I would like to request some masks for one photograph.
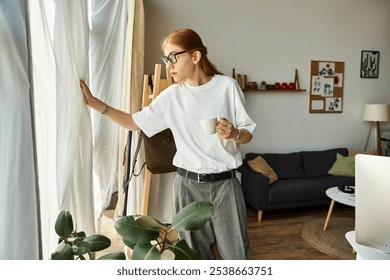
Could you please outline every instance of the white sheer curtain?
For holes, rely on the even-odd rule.
[[[57,193],[58,205],[61,210],[65,209],[70,211],[78,230],[83,230],[88,235],[95,233],[97,229],[97,222],[94,211],[92,174],[92,131],[90,115],[80,89],[79,80],[88,80],[88,68],[89,46],[88,4],[87,0],[77,1],[57,0],[55,10],[54,34],[53,43],[57,69],[56,74],[56,86],[57,146],[56,156],[57,174]]]
[[[0,112],[0,194],[2,201],[0,211],[0,259],[48,259],[55,248],[58,239],[54,231],[54,222],[60,210],[65,209],[71,211],[78,230],[91,234],[97,231],[97,215],[108,203],[111,193],[118,188],[118,127],[97,115],[93,117],[93,131],[90,111],[84,102],[79,84],[80,78],[89,82],[88,66],[89,50],[88,2],[76,0],[17,0],[19,1],[0,1],[0,100],[3,108]],[[94,12],[92,20],[96,28],[91,34],[92,42],[93,78],[92,89],[96,89],[97,95],[113,106],[120,105],[122,97],[124,42],[127,11],[126,4],[141,0],[124,1],[93,1]],[[94,164],[99,186],[95,208],[92,170]],[[39,184],[34,172],[33,126],[35,128],[36,156]],[[31,119],[29,87],[34,87],[34,117]],[[29,83],[28,47],[31,53],[33,83]],[[28,5],[31,41],[29,46],[26,32],[28,19],[26,9]],[[97,65],[103,62],[106,75],[100,73]],[[39,198],[35,188],[39,185]],[[96,146],[93,154],[93,140]],[[40,242],[43,250],[39,252]]]
[[[98,114],[92,113],[92,129],[91,124],[91,112],[85,105],[78,83],[78,79],[85,79],[89,84],[88,73],[88,34],[91,60],[91,88],[95,95],[113,106],[119,106],[122,93],[122,81],[125,29],[127,22],[127,1],[98,1],[92,0],[91,32],[87,25],[86,1],[42,1],[36,23],[42,27],[45,40],[35,35],[38,46],[35,51],[37,62],[42,72],[35,70],[37,81],[41,77],[49,78],[52,82],[35,82],[36,86],[40,85],[41,106],[53,109],[42,118],[41,123],[46,129],[40,129],[42,146],[40,161],[45,163],[39,174],[49,170],[53,171],[45,175],[45,186],[41,186],[48,198],[57,195],[59,204],[55,206],[49,200],[42,205],[42,214],[47,222],[42,221],[45,240],[52,240],[54,220],[60,209],[70,209],[79,230],[84,230],[89,234],[97,231],[96,222],[103,208],[107,206],[112,192],[118,189],[117,167],[118,163],[118,127]],[[47,149],[45,140],[49,134],[55,150]],[[48,256],[54,249],[52,241],[43,248]],[[92,185],[92,168],[94,172],[95,194]],[[52,186],[53,174],[57,178]],[[51,100],[51,106],[46,103]]]
[[[91,28],[90,39],[91,61],[91,83],[90,87],[95,96],[114,107],[119,109],[122,96],[123,70],[126,28],[127,22],[127,1],[95,0],[91,0]],[[118,191],[118,173],[119,127],[94,110],[92,113],[94,146],[93,151],[93,159],[94,179],[95,189],[99,192],[96,196],[96,211],[98,216],[109,204],[112,192]]]
[[[16,1],[0,1],[0,102],[1,106],[0,113],[0,195],[1,199],[0,208],[0,259],[39,259],[39,236],[36,181],[34,171],[33,140],[30,100],[30,87],[28,65],[29,65],[28,44],[26,29],[26,16],[25,1],[20,0]]]
[[[56,165],[56,126],[56,70],[54,54],[52,43],[54,28],[55,5],[54,1],[37,0],[29,1],[29,10],[30,28],[32,67],[34,91],[34,102],[35,112],[34,116],[37,157],[37,163],[39,174],[40,205],[42,240],[42,248],[43,258],[47,259],[54,250],[58,242],[58,237],[53,230],[55,221],[59,212],[59,206],[57,202]]]
[[[55,220],[60,210],[65,209],[70,211],[78,230],[84,230],[88,235],[96,232],[97,219],[94,212],[92,176],[92,131],[89,112],[84,102],[79,85],[79,79],[88,79],[88,10],[87,1],[59,1],[35,0],[29,2],[32,62],[35,114],[36,142],[40,195],[40,202],[43,259],[47,259],[57,246],[58,238],[54,231]]]

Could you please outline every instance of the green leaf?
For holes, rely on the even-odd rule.
[[[106,255],[102,256],[96,260],[126,260],[126,257],[124,253],[122,252],[112,252],[114,253],[110,253]]]
[[[69,237],[73,231],[73,220],[71,215],[69,211],[64,210],[60,212],[55,223],[55,230],[58,236],[65,238]]]
[[[86,237],[86,233],[83,231],[75,233],[75,236],[79,238],[85,238]]]
[[[140,227],[147,228],[151,228],[155,227],[157,228],[161,227],[165,227],[167,226],[163,224],[157,220],[151,217],[147,216],[140,216],[135,219],[136,224],[140,226]]]
[[[132,256],[132,260],[160,260],[161,258],[160,254],[157,248],[149,243],[140,243],[142,244],[137,244],[134,248]]]
[[[175,255],[175,260],[200,260],[201,258],[198,252],[195,251],[191,248],[188,245],[185,241],[186,240],[180,240],[180,241],[175,244],[177,245],[168,245],[168,249],[172,251]]]
[[[51,259],[54,260],[74,260],[72,248],[69,244],[65,244],[61,243],[56,249],[56,251],[51,254]]]
[[[122,238],[124,244],[132,249],[134,249],[134,248],[137,244],[128,240],[127,240],[123,238],[123,240]]]
[[[181,231],[186,230],[191,231],[195,231],[201,228],[210,218],[212,214],[213,210],[213,206],[210,202],[206,201],[196,201],[184,207],[173,219],[172,225],[177,231]]]
[[[159,230],[155,228],[151,228],[147,229],[140,227],[135,221],[134,216],[127,216],[119,218],[115,222],[115,228],[118,233],[122,236],[122,238],[131,243],[137,244],[140,243],[148,243],[152,240],[156,240],[159,234]]]
[[[94,252],[106,249],[107,248],[111,245],[111,242],[109,238],[103,235],[95,234],[97,235],[92,235],[85,238],[83,241],[89,244],[91,249],[89,250],[93,252]]]
[[[76,255],[80,256],[85,254],[91,251],[91,247],[89,243],[88,242],[80,241],[78,243],[72,247],[73,254]]]

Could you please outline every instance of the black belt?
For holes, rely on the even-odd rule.
[[[181,168],[177,168],[177,173],[182,176],[190,179],[195,180],[200,183],[212,182],[234,178],[235,175],[235,171],[233,170],[228,171],[220,173],[201,174],[192,172]]]

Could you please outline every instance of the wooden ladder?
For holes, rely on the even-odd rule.
[[[155,64],[154,74],[152,75],[153,85],[153,92],[149,86],[149,75],[147,74],[144,75],[143,86],[142,107],[148,106],[158,95],[162,91],[173,83],[172,78],[170,73],[166,68],[166,73],[167,79],[161,79],[161,64]],[[152,174],[146,167],[145,171],[144,188],[142,199],[141,215],[148,215],[148,209],[150,189],[151,179]]]

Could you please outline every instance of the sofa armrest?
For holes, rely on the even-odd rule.
[[[263,210],[267,209],[268,205],[269,181],[268,177],[260,173],[252,171],[244,160],[244,164],[238,169],[241,173],[241,183],[246,204],[251,207],[256,211]]]

